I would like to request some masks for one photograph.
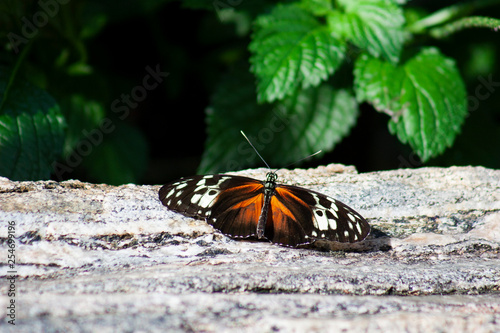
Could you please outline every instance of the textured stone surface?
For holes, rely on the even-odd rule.
[[[351,167],[331,165],[314,169],[279,170],[280,181],[313,189],[339,199],[365,216],[374,229],[365,242],[351,245],[323,242],[311,248],[292,249],[261,242],[235,241],[221,235],[203,221],[196,221],[171,212],[157,200],[158,186],[127,185],[118,187],[69,181],[65,182],[13,182],[0,177],[0,255],[7,257],[7,223],[15,220],[17,241],[16,327],[9,326],[3,310],[0,328],[17,332],[51,331],[232,331],[323,331],[327,329],[350,332],[443,332],[500,332],[500,171],[476,167],[429,168],[359,174]],[[4,310],[8,301],[7,265],[0,266],[0,305]],[[245,170],[238,173],[264,180],[267,169]]]

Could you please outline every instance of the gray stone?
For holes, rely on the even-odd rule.
[[[186,331],[301,332],[328,331],[363,332],[500,332],[500,171],[477,167],[423,168],[358,174],[353,167],[331,165],[314,169],[279,170],[279,181],[309,188],[339,199],[361,213],[372,226],[372,233],[364,242],[352,244],[321,242],[309,247],[296,249],[281,247],[264,242],[237,241],[225,237],[204,222],[187,218],[168,210],[158,200],[158,186],[123,185],[118,187],[70,181],[13,182],[0,177],[0,251],[5,259],[8,254],[8,222],[15,222],[15,298],[9,297],[8,264],[0,266],[1,331],[24,332],[139,331],[143,332]],[[16,302],[16,326],[9,325],[6,308],[12,298]],[[265,168],[235,173],[265,180]]]

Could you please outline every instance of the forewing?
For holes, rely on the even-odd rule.
[[[366,220],[358,213],[348,206],[337,200],[317,192],[298,187],[285,185],[279,185],[276,190],[278,198],[284,198],[279,200],[285,202],[287,207],[301,207],[301,213],[297,213],[300,217],[296,219],[305,233],[304,237],[306,243],[321,239],[325,240],[351,243],[361,241],[366,238],[370,231],[370,227]],[[302,208],[307,205],[308,207],[308,213]],[[288,223],[295,222],[288,220]]]
[[[190,217],[204,219],[224,234],[232,237],[243,238],[255,236],[259,218],[263,204],[263,186],[262,182],[246,177],[225,175],[190,176],[165,185],[159,191],[160,201],[170,209]]]
[[[202,219],[210,218],[211,209],[215,200],[221,192],[221,185],[226,181],[230,180],[233,177],[226,175],[208,175],[206,176],[196,176],[183,178],[163,186],[159,192],[159,198],[162,203],[170,209],[186,216]]]

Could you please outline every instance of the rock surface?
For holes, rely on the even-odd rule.
[[[70,181],[13,182],[0,177],[0,251],[5,259],[8,254],[8,223],[15,224],[15,298],[8,297],[10,267],[2,260],[0,285],[1,331],[24,332],[115,332],[122,331],[161,332],[190,331],[297,332],[332,331],[355,332],[500,332],[500,171],[476,167],[424,168],[357,174],[354,168],[336,165],[311,169],[279,170],[280,181],[309,188],[336,198],[352,207],[364,216],[372,226],[372,233],[366,241],[350,245],[324,242],[308,248],[291,249],[262,242],[236,241],[225,237],[204,222],[187,218],[168,210],[158,200],[158,186],[123,185],[118,187]],[[16,326],[9,325],[6,308],[11,299],[16,301]],[[255,169],[235,173],[264,180],[267,170]]]

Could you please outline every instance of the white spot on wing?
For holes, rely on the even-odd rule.
[[[203,207],[208,207],[212,204],[214,197],[219,193],[216,191],[215,190],[213,194],[211,194],[209,193],[213,190],[209,190],[206,194],[201,197],[198,204]]]
[[[197,187],[196,187],[193,192],[197,192],[206,188],[206,187],[205,185],[201,185]]]
[[[347,213],[348,218],[353,222],[355,222],[356,221],[354,216],[350,213]]]
[[[166,196],[167,197],[171,197],[174,193],[176,190],[175,188],[172,188],[168,193]]]
[[[199,202],[202,197],[202,195],[200,194],[194,194],[191,199],[191,202],[199,205]]]
[[[331,219],[330,218],[329,223],[330,229],[335,230],[337,229],[337,222],[335,220]]]
[[[322,215],[324,216],[319,216],[316,212],[315,215],[317,224],[317,228],[321,230],[327,230],[328,228],[328,220],[325,214]]]
[[[185,182],[183,183],[182,183],[178,185],[177,185],[175,189],[178,190],[179,190],[187,186],[187,183]]]
[[[351,222],[350,228],[353,230],[355,230],[357,226],[358,223],[356,222]]]

